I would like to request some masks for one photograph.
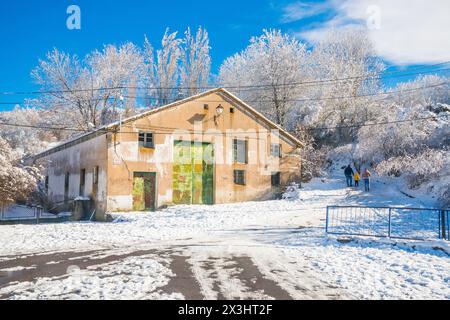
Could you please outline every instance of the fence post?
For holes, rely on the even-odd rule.
[[[442,239],[446,239],[447,238],[446,235],[447,231],[446,230],[446,223],[447,225],[446,218],[446,211],[444,210],[440,210],[441,231]]]
[[[449,210],[445,211],[447,212],[447,240],[449,240],[450,242],[450,221],[448,220],[448,216]]]
[[[328,233],[329,217],[329,206],[327,206],[326,209],[326,233]]]
[[[392,212],[392,208],[389,208],[388,219],[388,238],[391,238],[391,220]]]
[[[449,240],[450,242],[450,221],[448,219],[448,214],[449,210],[447,210],[447,240]]]

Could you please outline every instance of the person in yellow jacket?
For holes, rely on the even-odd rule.
[[[354,175],[354,177],[355,187],[359,187],[360,176],[358,171],[356,171]]]

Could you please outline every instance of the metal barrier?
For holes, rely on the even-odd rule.
[[[449,210],[425,208],[376,207],[356,206],[328,206],[326,218],[326,232],[332,234],[383,237],[418,240],[433,239],[450,239],[449,222]]]
[[[42,207],[36,206],[29,206],[13,204],[11,205],[4,205],[0,204],[0,221],[9,222],[31,221],[35,220],[38,224],[40,220],[55,219],[61,218],[68,215],[60,215],[49,213],[44,211]]]
[[[0,218],[4,221],[15,220],[30,220],[39,219],[43,208],[37,207],[33,207],[21,205],[9,205],[7,206],[5,205],[1,207],[1,214]]]

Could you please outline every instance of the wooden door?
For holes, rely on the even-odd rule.
[[[133,210],[138,211],[155,211],[156,207],[156,173],[150,172],[135,172],[133,180]]]

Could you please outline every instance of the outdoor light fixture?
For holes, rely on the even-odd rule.
[[[214,117],[214,121],[216,125],[218,125],[217,120],[224,111],[224,107],[219,104],[216,108],[216,115]]]
[[[216,112],[217,116],[220,116],[224,111],[224,107],[219,104],[220,105],[216,108]]]

